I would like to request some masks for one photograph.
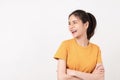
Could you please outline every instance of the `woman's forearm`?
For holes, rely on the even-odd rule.
[[[75,71],[74,74],[75,76],[80,78],[84,80],[94,80],[94,76],[92,74],[88,73],[81,72]]]
[[[97,74],[93,73],[88,73],[77,71],[72,70],[68,70],[68,74],[71,75],[75,76],[83,80],[104,80],[104,73],[99,74],[95,73]]]
[[[62,75],[58,76],[58,80],[83,80],[79,78],[74,76],[65,74],[60,74]]]
[[[67,74],[78,77],[84,80],[104,80],[104,68],[102,64],[97,64],[96,67],[92,73],[87,73],[73,70],[67,69]]]
[[[89,73],[79,72],[76,71],[75,74],[75,76],[82,78],[84,80],[94,80],[94,79],[93,75]]]

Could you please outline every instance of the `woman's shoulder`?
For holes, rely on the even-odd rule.
[[[100,48],[98,44],[90,42],[91,46],[98,49]]]
[[[73,42],[74,40],[72,37],[71,39],[67,39],[62,41],[63,44],[69,44]]]

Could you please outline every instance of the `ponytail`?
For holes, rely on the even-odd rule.
[[[97,23],[95,18],[91,13],[87,13],[89,18],[89,26],[87,30],[87,37],[89,41],[90,39],[94,34],[96,26]]]

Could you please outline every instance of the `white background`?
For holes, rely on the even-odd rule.
[[[68,30],[68,15],[73,11],[77,9],[82,9],[86,11],[90,12],[96,16],[97,21],[97,25],[96,32],[94,36],[91,40],[91,42],[98,44],[101,48],[102,53],[102,57],[105,69],[105,80],[120,80],[120,48],[119,49],[120,43],[120,33],[119,29],[120,25],[120,1],[118,0],[0,0],[0,80],[56,80],[56,67],[57,61],[53,59],[53,57],[57,49],[61,42],[61,41],[72,38],[72,37]]]

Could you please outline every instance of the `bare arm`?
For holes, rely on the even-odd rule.
[[[102,64],[103,63],[100,63],[96,65],[96,67],[92,73],[95,79],[98,80],[104,80],[104,71],[105,73],[104,68]]]
[[[87,73],[73,70],[67,69],[67,73],[70,75],[72,75],[83,79],[84,80],[104,80],[104,69],[102,64],[97,64],[95,69],[94,69],[93,73]]]
[[[66,63],[64,60],[59,59],[58,61],[57,70],[57,80],[82,80],[78,78],[71,75],[69,75],[67,74]]]

